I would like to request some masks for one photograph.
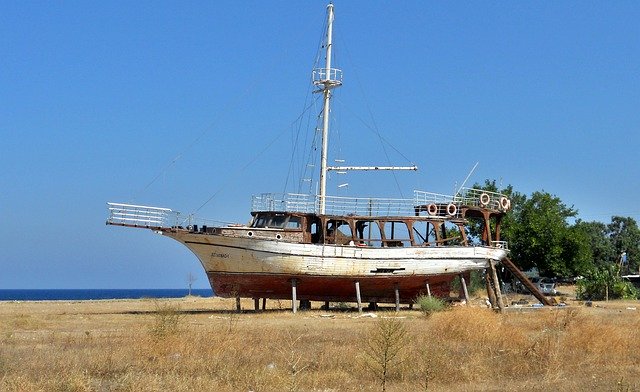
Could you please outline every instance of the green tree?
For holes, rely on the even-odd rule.
[[[569,231],[568,219],[577,216],[577,211],[572,207],[568,207],[557,197],[545,192],[534,192],[529,199],[525,199],[521,205],[517,205],[513,212],[513,221],[510,226],[505,228],[505,233],[510,245],[512,257],[516,264],[525,269],[537,267],[542,275],[551,276],[568,276],[573,274],[572,266],[575,260],[565,260],[565,257],[584,257],[584,250],[574,250],[570,252],[565,252],[564,247],[568,245],[577,246],[577,234]]]
[[[562,249],[561,258],[565,263],[566,276],[570,275],[575,276],[583,275],[595,267],[593,253],[593,249],[590,243],[591,238],[588,233],[580,226],[576,224],[568,228],[565,233],[561,243]]]
[[[640,264],[640,231],[635,220],[630,217],[626,217],[614,216],[608,226],[610,240],[615,252],[616,257],[615,261],[617,261],[622,252],[626,252],[629,266],[632,271],[638,271],[638,267]]]
[[[585,241],[589,246],[592,260],[594,265],[603,266],[611,263],[616,259],[615,250],[609,237],[609,229],[605,223],[595,221],[591,222],[585,222],[578,219],[573,227],[576,230],[582,232],[585,237]]]

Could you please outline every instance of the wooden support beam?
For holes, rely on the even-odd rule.
[[[266,310],[266,302],[267,298],[266,297],[262,299],[262,309],[263,311]]]
[[[463,291],[464,296],[466,303],[467,306],[470,306],[469,301],[469,296],[467,287],[464,275],[462,274],[459,275],[459,276],[461,284]]]
[[[325,301],[324,306],[324,310],[328,311],[330,307],[330,305],[329,301]]]
[[[431,293],[430,286],[429,282],[428,281],[426,284],[427,294],[430,299],[432,295]]]
[[[295,314],[297,311],[297,282],[295,278],[293,278],[291,282],[292,282],[292,312]]]
[[[501,293],[499,281],[496,270],[495,265],[493,260],[489,260],[489,263],[492,276],[492,279],[494,283],[493,287],[494,287],[497,304],[498,308],[501,313],[504,312],[504,305]]]
[[[490,268],[486,268],[485,273],[485,281],[488,298],[491,306],[491,308],[493,308],[497,307],[497,303],[495,295],[495,292],[493,288],[493,281],[492,274]]]
[[[236,310],[237,312],[241,312],[242,308],[241,310],[241,304],[240,297],[238,296],[236,296]]]
[[[260,302],[259,298],[254,298],[254,308],[257,313],[260,309],[260,305],[259,302]]]
[[[358,312],[361,313],[362,311],[362,303],[361,299],[360,286],[359,281],[356,281],[355,283],[356,297],[358,309]]]

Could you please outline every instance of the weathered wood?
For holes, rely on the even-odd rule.
[[[356,281],[355,283],[356,295],[358,310],[358,312],[362,313],[362,304],[361,299],[360,286],[359,281]]]
[[[254,308],[256,312],[260,310],[259,298],[254,298]]]
[[[266,297],[262,299],[262,309],[263,311],[266,310],[266,303],[267,299]]]
[[[485,272],[485,281],[487,293],[490,304],[492,308],[496,308],[497,306],[497,302],[494,289],[493,288],[493,281],[492,274],[490,268],[487,268]]]
[[[463,274],[460,274],[459,276],[464,295],[465,301],[466,301],[466,305],[469,306],[469,296],[467,287],[465,279]]]
[[[499,281],[496,270],[495,265],[493,260],[489,260],[489,263],[493,281],[494,283],[494,289],[498,308],[500,312],[504,312],[504,305],[501,293]]]
[[[553,304],[538,288],[537,286],[533,284],[523,272],[508,258],[504,258],[502,261],[502,265],[510,271],[542,304],[548,306],[552,306]]]
[[[295,314],[297,311],[297,282],[295,278],[291,280],[292,286],[292,312]]]
[[[432,295],[431,293],[430,286],[429,282],[428,281],[426,284],[427,294],[430,299]]]
[[[241,301],[239,296],[236,296],[236,310],[237,312],[241,312],[242,308],[241,310]]]

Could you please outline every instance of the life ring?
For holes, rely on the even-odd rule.
[[[438,209],[437,205],[435,204],[429,204],[427,207],[427,211],[429,215],[437,215]]]
[[[447,206],[447,213],[449,216],[453,216],[456,215],[457,211],[457,208],[455,204],[451,203],[450,202]]]
[[[504,196],[500,198],[500,206],[504,211],[508,210],[509,206],[509,199],[508,199]]]
[[[485,207],[486,206],[490,203],[490,196],[486,193],[482,193],[480,196],[480,202],[481,206]]]

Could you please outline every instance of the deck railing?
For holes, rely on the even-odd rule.
[[[333,215],[346,215],[351,214],[361,216],[410,216],[415,215],[417,206],[423,207],[433,204],[441,206],[455,205],[458,212],[461,205],[474,206],[480,206],[497,210],[504,210],[502,203],[506,200],[505,196],[497,193],[468,188],[463,188],[458,194],[454,196],[422,191],[414,191],[414,199],[390,198],[365,198],[326,196],[325,201],[326,214]],[[278,194],[266,193],[252,197],[252,211],[280,211],[310,213],[317,213],[319,209],[319,196],[300,194]]]
[[[179,213],[175,212],[170,209],[166,208],[116,203],[107,203],[109,212],[109,216],[106,224],[133,226],[141,227],[158,228],[176,225],[179,219]]]

